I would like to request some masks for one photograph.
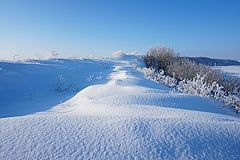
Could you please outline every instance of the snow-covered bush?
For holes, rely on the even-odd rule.
[[[156,71],[156,69],[150,68],[137,68],[137,72],[138,71],[144,74],[146,78],[173,88],[173,91],[178,92],[190,94],[199,96],[212,98],[217,100],[225,104],[225,105],[232,106],[236,111],[238,114],[240,111],[240,98],[236,95],[229,95],[225,93],[227,92],[223,90],[223,86],[221,86],[215,82],[211,83],[213,84],[208,84],[204,79],[207,77],[205,76],[198,75],[191,80],[189,79],[190,80],[183,79],[185,80],[178,81],[174,78],[167,75],[164,75],[164,71],[163,70],[159,71]]]
[[[224,76],[219,70],[215,70],[206,65],[198,64],[189,60],[188,59],[176,56],[175,52],[171,49],[164,47],[157,47],[159,46],[149,49],[147,54],[144,58],[145,65],[147,68],[138,69],[138,71],[142,72],[147,78],[157,82],[162,83],[173,88],[174,91],[212,98],[222,102],[227,105],[233,106],[237,112],[240,112],[240,81],[238,78],[231,76]]]
[[[209,84],[203,79],[206,77],[198,75],[192,80],[186,80],[180,81],[178,85],[177,84],[175,88],[173,88],[180,92],[187,93],[200,96],[209,97],[217,100],[225,104],[225,105],[232,106],[236,111],[238,114],[240,111],[240,100],[239,96],[231,94],[227,94],[227,93],[228,92],[224,91],[224,87],[220,85],[216,82]]]
[[[175,87],[177,84],[177,80],[174,78],[167,75],[165,75],[163,70],[157,71],[155,69],[151,68],[137,68],[137,72],[138,71],[144,74],[147,79],[150,79],[156,82],[159,82],[165,84],[167,86],[171,87]]]
[[[209,84],[204,80],[205,78],[205,76],[197,75],[197,76],[192,79],[194,80],[183,80],[179,82],[175,89],[180,92],[187,93],[200,96],[209,97],[219,100],[222,100],[225,95],[225,93],[222,86],[219,85],[215,82],[211,84]]]
[[[199,75],[196,76],[198,77],[194,77],[193,80],[187,79],[189,80],[185,80],[185,79],[179,82],[175,89],[178,91],[185,93],[194,94],[192,95],[206,96],[208,93],[207,89],[208,87],[206,82],[204,82],[204,77],[202,77]]]
[[[191,80],[197,76],[197,74],[201,75],[205,75],[205,77],[206,77],[211,74],[212,74],[210,68],[206,66],[198,64],[197,64],[194,62],[192,62],[185,58],[176,58],[176,61],[175,61],[171,64],[167,66],[167,69],[170,76],[173,76],[179,80],[186,79],[191,79]]]
[[[157,46],[152,48],[148,51],[146,56],[144,57],[144,61],[147,68],[151,67],[156,69],[159,70],[161,69],[166,71],[166,68],[175,61],[176,54],[175,54],[174,50],[166,47]]]

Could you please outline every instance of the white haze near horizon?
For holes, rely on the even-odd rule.
[[[104,54],[100,54],[92,53],[94,54],[89,53],[85,54],[84,53],[76,54],[66,54],[60,53],[56,51],[57,54],[54,58],[53,53],[53,51],[44,52],[40,53],[34,53],[30,54],[30,53],[25,54],[21,53],[0,53],[0,60],[15,61],[19,60],[36,59],[40,59],[59,58],[81,58],[104,57],[109,57],[123,54],[127,54],[126,53],[131,55],[134,54],[139,54],[144,55],[145,53],[146,52],[131,51],[127,51],[127,52],[123,50],[115,50],[115,51]],[[238,58],[234,58],[228,57],[230,58],[225,58],[219,57],[221,58],[207,56],[203,55],[197,55],[189,57],[206,57],[216,59],[214,58],[221,59],[235,60],[240,62],[240,59]],[[182,56],[188,56],[190,55],[186,55],[180,54]]]
[[[102,56],[97,56],[93,54],[81,54],[78,56],[73,54],[71,55],[72,54],[67,55],[63,54],[58,54],[54,56],[51,52],[47,52],[49,53],[33,54],[1,54],[0,52],[0,60],[14,61],[32,59],[41,59],[58,58],[67,58],[65,59],[72,58],[82,58],[89,57],[87,58],[96,57],[104,57]],[[111,56],[111,54],[108,55]]]
[[[39,54],[40,53],[30,54],[4,54],[0,53],[0,60],[14,61],[32,59],[41,59],[58,58],[87,58],[104,57],[118,57],[125,54],[133,55],[140,54],[136,51],[130,51],[126,52],[122,50],[117,50],[110,53],[108,53],[104,55],[94,54],[81,54],[77,55],[71,54],[62,54],[55,51],[47,52]]]

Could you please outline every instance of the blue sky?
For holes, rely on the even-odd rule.
[[[85,56],[89,55],[104,56],[110,55],[114,51],[120,49],[126,51],[136,50],[141,53],[145,53],[149,48],[158,44],[168,46],[173,48],[182,55],[191,56],[204,56],[220,58],[240,59],[240,1],[236,0],[143,0],[85,0],[86,1],[61,0],[2,0],[0,6],[0,58],[11,57],[15,54],[22,56],[41,56],[49,54],[52,50],[56,50],[61,56]]]

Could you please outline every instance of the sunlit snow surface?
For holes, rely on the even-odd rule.
[[[0,62],[0,109],[0,117],[20,116],[42,111],[49,109],[56,105],[65,101],[72,97],[76,94],[81,90],[90,85],[99,83],[103,83],[107,81],[107,77],[109,73],[113,68],[113,64],[109,62],[105,62],[101,60],[92,60],[88,59],[82,60],[54,59],[49,60],[40,60],[28,62],[19,62],[15,63],[5,62]]]
[[[5,70],[16,75],[22,74],[23,79],[28,78],[26,74],[32,75],[29,69],[22,71],[20,66],[15,68],[14,73],[9,67],[16,64],[11,64],[7,67],[1,66],[0,74],[2,78],[9,78],[1,89],[1,96],[6,93],[9,103],[12,101],[20,102],[20,108],[17,103],[10,104],[12,108],[21,110],[24,107],[29,108],[40,107],[31,103],[25,103],[8,93],[8,87],[13,90],[17,88],[11,86],[23,85],[22,89],[28,90],[30,86],[37,89],[40,82],[45,91],[41,91],[36,90],[36,95],[45,93],[48,94],[45,90],[51,90],[52,97],[49,98],[45,97],[46,102],[43,103],[39,97],[34,97],[41,103],[46,104],[54,97],[61,99],[58,94],[66,94],[69,98],[64,97],[63,103],[55,102],[52,106],[49,104],[46,110],[35,110],[28,113],[24,111],[24,116],[16,117],[10,112],[3,114],[5,118],[0,118],[0,159],[119,159],[240,159],[240,118],[229,108],[222,107],[220,103],[210,99],[187,95],[179,93],[172,93],[170,89],[164,86],[145,79],[143,75],[135,71],[134,58],[130,57],[100,60],[91,60],[91,65],[87,65],[84,60],[80,62],[68,61],[68,63],[75,63],[79,64],[77,70],[65,65],[64,59],[62,64],[49,72],[53,74],[55,69],[57,73],[64,72],[71,81],[77,83],[79,91],[73,93],[67,90],[59,93],[51,88],[51,84],[56,81],[49,75],[49,81],[42,82],[43,79],[36,82],[28,81],[31,85],[23,84],[17,80],[13,80],[1,72]],[[8,106],[7,100],[0,100],[1,109]],[[69,72],[66,72],[65,67],[69,68]],[[96,75],[92,77],[100,77],[91,79],[91,75]],[[40,73],[46,70],[39,69]],[[18,96],[25,98],[20,93]],[[76,64],[72,65],[76,69]],[[37,72],[35,76],[40,75]],[[54,61],[51,65],[55,65]]]
[[[222,70],[222,71],[231,75],[240,77],[240,66],[236,65],[237,66],[218,66],[214,67],[214,68]]]

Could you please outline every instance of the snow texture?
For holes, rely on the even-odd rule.
[[[21,97],[23,92],[16,95],[10,95],[8,86],[12,89],[21,85],[11,86],[19,81],[10,76],[20,76],[25,80],[32,78],[31,68],[38,68],[40,64],[35,64],[28,68],[22,69],[23,64],[1,64],[0,68],[1,84],[5,84],[0,89],[1,97],[9,95],[7,100],[1,98],[1,116],[5,118],[0,118],[0,159],[111,159],[240,159],[240,119],[232,110],[222,107],[219,102],[206,98],[179,93],[174,93],[167,87],[144,78],[144,75],[136,71],[133,58],[127,56],[124,58],[116,58],[104,60],[94,60],[70,61],[54,62],[49,63],[41,62],[45,69],[36,69],[40,71],[33,76],[39,76],[52,69],[56,72],[47,75],[64,72],[69,74],[69,81],[71,80],[80,86],[79,91],[74,94],[68,90],[64,90],[65,96],[71,93],[72,97],[67,98],[61,103],[50,103],[49,101],[53,98],[61,99],[63,97],[54,95],[59,92],[55,90],[50,92],[49,98],[46,89],[51,87],[51,77],[43,83],[43,78],[38,81],[30,81],[34,89],[45,87],[46,90],[36,92],[35,98],[37,99],[38,93],[47,96],[37,102],[34,98],[31,103],[22,102],[28,100]],[[6,111],[4,115],[2,112],[8,105],[9,101],[10,105],[15,111],[27,108],[37,108],[43,104],[49,104],[50,107],[40,109],[29,112],[24,112],[23,116],[12,115],[12,112]],[[93,80],[89,75],[103,76],[102,80],[97,79]],[[25,83],[20,90],[28,90],[29,86]],[[41,81],[42,86],[38,86]],[[35,106],[35,102],[40,104]],[[4,78],[9,80],[3,81]],[[64,85],[69,83],[64,82]]]

